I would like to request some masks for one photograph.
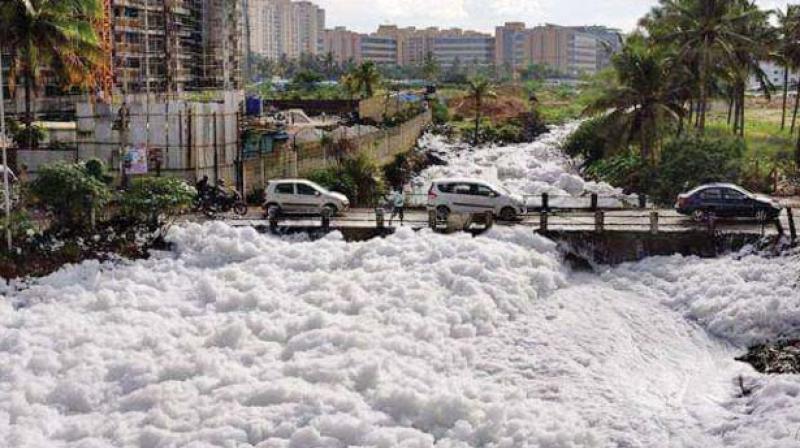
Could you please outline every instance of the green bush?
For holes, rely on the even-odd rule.
[[[693,135],[667,141],[662,150],[661,159],[657,168],[657,176],[651,177],[652,183],[648,189],[653,196],[662,203],[671,203],[679,193],[686,190],[708,182],[739,182],[741,178],[742,157],[746,150],[745,142],[732,138],[713,139]]]
[[[106,184],[111,184],[113,181],[113,176],[107,174],[105,163],[99,159],[95,158],[85,161],[85,169],[89,175]]]
[[[337,166],[325,169],[318,170],[310,174],[309,179],[324,187],[344,194],[357,206],[373,206],[376,198],[385,194],[386,190],[382,170],[374,159],[366,153],[359,153],[343,158]]]
[[[37,178],[31,183],[29,190],[35,201],[54,214],[56,226],[80,226],[89,222],[92,210],[99,211],[107,204],[111,197],[111,192],[107,185],[88,173],[84,165],[80,164],[69,164],[61,162],[40,167]]]
[[[8,221],[12,236],[12,240],[18,243],[21,241],[29,241],[36,233],[33,224],[27,212],[23,210],[18,211],[12,211]],[[2,241],[0,248],[5,249],[6,221],[4,214],[0,216],[0,241]]]
[[[436,124],[444,124],[450,121],[450,113],[448,107],[442,102],[437,100],[432,102],[432,110],[433,122]]]
[[[590,165],[602,159],[615,149],[615,146],[610,139],[606,130],[610,128],[607,124],[608,117],[603,116],[590,119],[582,123],[575,132],[570,135],[563,146],[563,150],[572,157],[583,157],[585,166]]]
[[[157,224],[162,220],[179,214],[190,208],[197,193],[194,188],[181,179],[166,177],[147,177],[134,180],[132,186],[120,195],[119,202],[121,215],[140,223]]]
[[[628,192],[640,192],[645,190],[642,184],[643,174],[649,172],[649,167],[642,163],[640,156],[636,153],[630,152],[612,156],[593,162],[586,170],[585,174],[590,178],[601,180],[615,186],[619,187]]]

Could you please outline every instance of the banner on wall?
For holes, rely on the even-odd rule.
[[[126,150],[124,162],[127,174],[135,175],[148,174],[148,167],[147,148],[143,145],[135,145],[137,146],[130,147]]]

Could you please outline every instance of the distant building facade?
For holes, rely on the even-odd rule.
[[[297,59],[303,54],[317,55],[323,53],[325,33],[325,10],[308,1],[274,0],[248,0],[248,14],[250,22],[249,37],[250,52],[274,60],[284,57],[291,59]]]
[[[622,40],[618,32],[602,27],[564,27],[550,24],[531,28],[520,22],[510,22],[496,28],[495,41],[495,65],[500,69],[504,67],[513,70],[520,70],[531,64],[543,64],[567,76],[578,76],[582,74],[593,74],[609,65],[613,54],[621,50]]]

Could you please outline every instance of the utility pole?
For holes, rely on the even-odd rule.
[[[7,248],[9,252],[13,249],[12,243],[11,222],[9,175],[9,171],[7,153],[7,138],[5,121],[4,92],[3,87],[4,83],[3,78],[2,47],[0,47],[0,143],[2,146],[3,178],[4,198],[5,221]]]
[[[150,140],[150,94],[151,90],[150,79],[151,75],[150,66],[150,41],[149,14],[150,0],[145,0],[145,15],[144,19],[145,27],[145,74],[146,78],[145,82],[146,92],[146,120],[145,133],[146,139],[145,146],[145,150],[149,152]]]

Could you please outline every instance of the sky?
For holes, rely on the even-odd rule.
[[[597,24],[615,27],[627,32],[634,29],[638,20],[656,4],[657,0],[313,0],[327,10],[326,27],[343,26],[361,32],[372,32],[381,24],[393,24],[422,27],[437,26],[441,28],[456,27],[491,32],[496,26],[508,21],[523,21],[530,25],[553,23],[561,25],[586,25]],[[774,8],[786,5],[786,0],[756,0],[764,8]]]

